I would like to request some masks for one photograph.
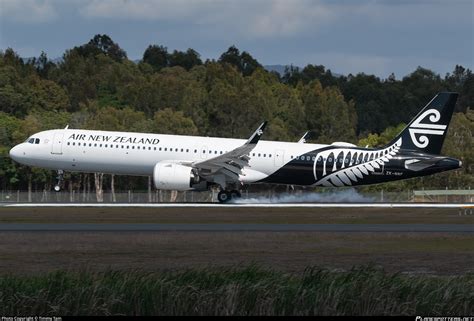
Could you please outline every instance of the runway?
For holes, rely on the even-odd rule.
[[[67,208],[80,207],[127,208],[451,208],[470,209],[474,208],[473,203],[460,203],[456,204],[450,203],[230,203],[226,204],[214,203],[0,203],[0,207],[23,207],[28,208],[51,207],[63,207]]]
[[[75,231],[79,232],[98,231],[160,232],[174,231],[189,232],[254,232],[258,231],[289,232],[301,231],[308,232],[414,232],[438,232],[461,233],[474,233],[474,225],[458,224],[145,224],[141,223],[123,224],[101,224],[93,223],[89,224],[85,223],[73,224],[67,223],[59,224],[13,223],[0,224],[0,231]]]

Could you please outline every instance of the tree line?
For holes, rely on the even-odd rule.
[[[268,71],[249,53],[232,46],[216,60],[202,60],[198,52],[191,48],[185,51],[170,51],[162,45],[152,44],[146,48],[140,61],[131,61],[124,50],[107,35],[96,35],[87,43],[67,50],[59,61],[53,63],[44,52],[37,58],[23,59],[11,48],[0,52],[0,190],[21,189],[37,190],[50,189],[55,180],[55,174],[45,170],[20,166],[9,159],[8,152],[11,147],[25,140],[29,135],[42,130],[69,127],[74,128],[246,138],[262,120],[269,120],[264,140],[297,141],[306,130],[311,130],[311,142],[326,143],[345,141],[365,146],[379,146],[386,143],[440,90],[456,91],[461,93],[442,153],[463,160],[463,169],[449,173],[387,184],[385,188],[400,190],[406,188],[468,188],[473,182],[472,169],[473,157],[472,134],[474,127],[474,76],[471,70],[459,65],[443,77],[430,70],[421,67],[399,80],[392,74],[386,80],[362,73],[355,75],[335,75],[323,66],[310,64],[302,68],[288,66],[283,75]],[[96,187],[112,188],[121,190],[147,188],[147,178],[127,177],[109,177],[105,175],[69,174],[66,183],[69,189],[85,189],[94,181]]]

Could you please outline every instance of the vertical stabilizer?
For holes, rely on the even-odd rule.
[[[447,92],[441,92],[432,99],[422,110],[408,125],[389,145],[398,141],[401,137],[401,149],[418,151],[433,154],[440,154],[441,149],[445,138],[454,109],[458,95],[457,93]]]

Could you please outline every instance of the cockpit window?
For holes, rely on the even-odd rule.
[[[35,139],[34,138],[30,138],[30,140],[29,138],[27,142],[31,144],[33,144]]]
[[[35,139],[35,144],[39,144],[40,143],[40,139],[38,138]]]

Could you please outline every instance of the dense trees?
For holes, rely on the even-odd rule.
[[[8,158],[8,150],[34,132],[69,125],[74,128],[148,132],[246,138],[263,119],[270,122],[264,139],[297,141],[306,130],[311,130],[313,142],[330,143],[336,141],[345,141],[373,146],[386,144],[419,110],[440,90],[452,90],[461,93],[443,152],[463,160],[463,170],[436,177],[394,184],[393,188],[424,186],[439,187],[447,182],[454,187],[467,187],[473,184],[472,167],[473,160],[472,136],[474,117],[470,109],[474,104],[474,76],[470,70],[457,65],[452,73],[442,77],[432,71],[420,67],[399,81],[392,74],[387,80],[364,74],[343,76],[334,75],[322,65],[309,65],[303,68],[289,67],[282,76],[267,72],[258,61],[247,52],[242,52],[234,46],[227,49],[217,61],[203,61],[195,50],[169,52],[165,46],[151,45],[145,50],[142,60],[137,63],[129,60],[124,50],[107,35],[97,35],[89,42],[66,51],[60,62],[55,64],[43,53],[37,58],[24,61],[10,48],[0,54],[0,189],[49,188],[54,177],[50,172],[18,166]],[[145,188],[146,179],[115,177],[115,183],[119,189],[134,187]],[[79,174],[68,177],[72,188],[83,188],[93,179]],[[110,186],[109,177],[95,177],[94,182],[106,188]]]

